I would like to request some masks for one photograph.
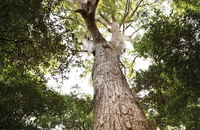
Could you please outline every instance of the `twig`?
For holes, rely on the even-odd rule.
[[[98,15],[100,15],[102,19],[104,19],[107,23],[107,24],[111,25],[111,23],[106,17],[106,16],[101,13]]]
[[[75,19],[70,17],[62,16],[59,15],[55,13],[52,14],[62,19],[67,19],[73,21],[75,21]]]
[[[132,63],[133,64],[134,64],[136,60],[139,56],[140,55],[136,55],[133,60]],[[129,79],[131,77],[134,71],[134,68],[132,68],[130,74]]]
[[[86,50],[72,50],[70,51],[79,52],[89,52]]]
[[[96,21],[100,23],[107,28],[106,22],[105,24],[102,20],[98,19]]]
[[[136,12],[139,8],[141,4],[144,0],[140,0],[140,1],[136,6],[132,13],[131,13],[130,17],[133,17]]]
[[[129,3],[130,5],[130,0],[126,0],[126,1],[125,5],[126,3],[125,7],[125,11],[122,19],[120,23],[120,27],[122,25],[126,18],[129,14],[129,5],[130,7]]]
[[[141,29],[139,28],[133,32],[130,36],[131,37],[137,32]]]
[[[124,75],[126,75],[126,68],[124,64],[120,61],[119,61],[121,66],[122,66],[123,69],[124,67]]]
[[[97,19],[97,22],[101,23],[106,29],[107,27],[108,32],[112,32],[111,31],[108,27],[106,23],[105,23],[99,19]]]

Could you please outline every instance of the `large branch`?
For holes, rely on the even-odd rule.
[[[85,20],[87,27],[90,32],[95,43],[101,43],[106,41],[101,34],[98,29],[96,24],[95,15],[96,10],[99,0],[87,0],[87,3],[85,3],[81,2],[81,4],[82,8],[75,11],[76,12],[80,13],[84,20]]]

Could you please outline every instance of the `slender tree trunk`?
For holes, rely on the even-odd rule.
[[[130,89],[126,79],[121,70],[120,66],[119,53],[120,49],[118,45],[114,43],[108,44],[99,31],[96,25],[95,18],[95,11],[98,4],[99,0],[87,0],[87,3],[82,3],[82,8],[75,11],[81,14],[85,21],[88,29],[90,32],[94,40],[94,45],[95,59],[93,69],[93,74],[92,74],[94,90],[95,90],[94,97],[94,122],[93,129],[96,130],[155,130],[155,128],[147,118],[139,106],[137,101]],[[118,37],[113,39],[119,39]],[[119,41],[123,41],[122,39]]]
[[[154,126],[150,123],[143,112],[140,108],[133,94],[130,89],[125,77],[121,71],[119,58],[113,49],[108,47],[104,47],[100,44],[96,46],[95,52],[96,52],[93,70],[93,83],[95,92],[94,95],[94,124],[93,129],[96,130],[155,130]]]

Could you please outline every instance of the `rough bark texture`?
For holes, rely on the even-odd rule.
[[[148,120],[143,112],[140,108],[137,101],[134,96],[130,89],[125,77],[122,72],[120,66],[119,57],[112,48],[106,48],[99,44],[95,48],[96,53],[93,71],[93,83],[95,91],[94,98],[94,124],[93,129],[96,130],[155,130],[155,127]]]
[[[80,13],[84,19],[86,23],[87,27],[91,34],[94,40],[95,46],[94,50],[95,52],[95,59],[93,69],[93,74],[92,74],[94,90],[95,90],[94,97],[94,122],[93,129],[96,130],[155,130],[155,127],[148,120],[143,112],[140,108],[133,94],[130,89],[125,77],[122,72],[120,66],[120,60],[119,55],[120,57],[119,51],[115,43],[109,44],[106,41],[102,36],[98,29],[96,25],[95,18],[95,11],[99,0],[88,0],[87,3],[82,3],[82,9],[77,10],[76,12]]]

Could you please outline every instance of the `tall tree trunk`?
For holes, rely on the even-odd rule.
[[[93,83],[95,92],[94,95],[94,124],[93,129],[96,130],[154,130],[155,128],[148,120],[143,112],[140,108],[137,101],[134,96],[130,89],[126,79],[121,70],[120,65],[119,57],[112,48],[102,46],[100,43],[96,47],[95,52],[96,52],[93,70]]]
[[[92,74],[94,89],[95,90],[94,97],[94,122],[93,129],[96,130],[155,130],[155,127],[148,120],[143,112],[139,106],[135,98],[130,89],[126,79],[121,70],[120,65],[119,51],[119,46],[114,43],[108,44],[99,31],[96,25],[95,18],[95,11],[98,4],[99,0],[87,0],[87,3],[82,3],[82,8],[75,11],[80,13],[84,19],[86,23],[87,27],[91,34],[94,40],[94,44],[95,58],[93,69],[93,76]],[[118,39],[117,37],[113,39]],[[123,41],[122,39],[119,41]]]

